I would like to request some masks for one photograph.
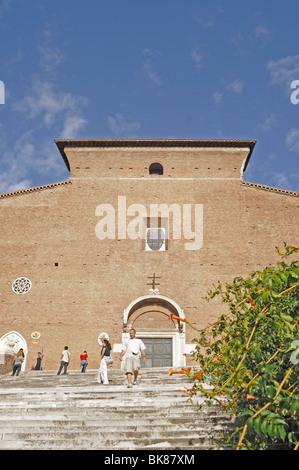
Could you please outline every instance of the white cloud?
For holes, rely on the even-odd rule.
[[[17,190],[31,187],[32,185],[31,181],[29,179],[25,179],[21,180],[13,179],[11,174],[7,173],[1,173],[0,178],[0,193],[5,193],[15,191]]]
[[[2,0],[0,3],[0,18],[2,17],[7,9],[9,9],[10,5],[12,2],[12,0]]]
[[[39,174],[44,175],[48,175],[50,172],[60,178],[66,176],[67,172],[66,168],[59,157],[57,153],[57,148],[53,141],[47,140],[41,143],[42,151],[42,156],[40,156],[40,151],[37,150],[34,156],[34,166],[35,170],[37,170]]]
[[[269,60],[267,63],[267,68],[270,74],[270,84],[286,84],[289,88],[291,82],[296,79],[298,79],[299,73],[299,55],[292,55],[294,56],[289,56],[276,60]]]
[[[223,95],[221,93],[217,92],[216,91],[213,95],[214,102],[217,104],[221,103],[223,98]]]
[[[277,122],[276,116],[272,113],[264,119],[258,126],[258,127],[261,131],[266,132],[271,131],[275,126]]]
[[[258,25],[253,28],[254,29],[238,31],[232,33],[230,40],[233,45],[237,48],[238,52],[242,55],[247,55],[252,52],[252,48],[257,46],[264,47],[271,41],[272,41],[273,37],[271,30],[262,25]]]
[[[288,133],[285,140],[285,143],[288,149],[295,152],[299,152],[299,130],[294,128],[292,128]]]
[[[62,134],[67,131],[71,132],[72,136],[66,136],[69,138],[74,136],[87,122],[81,115],[81,109],[87,105],[87,100],[85,98],[56,90],[54,83],[37,79],[29,93],[19,102],[14,104],[13,109],[23,113],[30,119],[37,118],[41,119],[47,128],[60,127],[62,130]]]
[[[293,191],[299,191],[298,183],[299,179],[299,173],[297,173],[274,172],[271,178],[273,182],[273,186],[284,189],[287,189]]]
[[[231,37],[230,41],[231,39],[232,44],[234,44],[237,48],[241,48],[242,45],[245,41],[244,34],[242,32],[238,31]]]
[[[137,121],[130,121],[126,119],[125,119],[123,115],[118,113],[113,116],[108,116],[108,124],[113,133],[117,135],[121,135],[126,134],[130,136],[136,132],[141,126],[141,124]]]
[[[275,172],[272,177],[273,185],[278,188],[282,188],[286,189],[290,187],[290,185],[289,176],[284,173],[280,172]]]
[[[87,124],[87,120],[82,116],[82,108],[87,105],[87,100],[82,97],[58,90],[56,85],[52,82],[36,79],[26,96],[12,106],[13,110],[23,114],[27,117],[26,124],[32,122],[11,147],[6,144],[7,150],[3,149],[2,153],[1,166],[4,170],[0,177],[0,192],[6,192],[34,185],[29,175],[33,174],[46,175],[51,172],[59,177],[63,174],[64,168],[57,156],[57,151],[54,147],[53,142],[40,137],[43,126],[47,129],[57,132],[57,137],[64,138],[75,138],[78,132]]]
[[[70,139],[75,138],[75,136],[79,133],[77,132],[87,125],[87,120],[82,117],[74,115],[67,116],[64,122],[64,127],[61,133],[61,137],[64,138]]]
[[[64,55],[59,48],[55,47],[51,47],[49,44],[45,43],[41,44],[38,48],[41,53],[41,67],[43,68],[45,72],[50,73],[48,72],[53,72],[58,65],[63,61],[65,57]]]
[[[227,91],[232,92],[236,94],[241,94],[245,85],[244,82],[238,79],[236,79],[232,81],[224,88],[223,89]],[[216,105],[222,102],[225,97],[227,96],[227,92],[221,93],[217,91],[212,94],[214,102]]]
[[[39,73],[33,79],[30,87],[25,95],[18,102],[13,105],[13,109],[23,113],[31,120],[38,119],[38,123],[43,123],[48,129],[55,130],[58,136],[65,138],[74,138],[80,130],[84,128],[88,121],[83,116],[83,109],[88,105],[88,100],[84,97],[76,95],[66,91],[63,91],[59,85],[59,77],[55,70],[65,58],[65,56],[61,49],[54,44],[57,42],[57,35],[51,28],[46,27],[42,32],[39,44],[37,48],[40,55]],[[45,79],[40,77],[46,77]]]
[[[257,40],[261,40],[263,45],[265,45],[272,40],[272,32],[268,29],[265,27],[261,25],[258,26],[254,28],[254,33],[255,37]]]
[[[191,52],[191,58],[194,64],[197,71],[200,71],[203,65],[203,62],[204,56],[199,47],[195,47]]]
[[[145,48],[142,53],[145,58],[143,62],[142,68],[145,75],[151,83],[155,85],[160,87],[163,83],[163,82],[156,69],[155,60],[156,57],[160,55],[160,51],[153,51],[147,48]]]
[[[13,134],[20,136],[10,144],[8,134],[0,123],[0,141],[1,157],[0,192],[6,192],[42,184],[49,174],[60,179],[66,177],[67,171],[57,153],[57,149],[51,137],[75,139],[88,122],[84,115],[84,111],[89,102],[86,98],[63,90],[60,83],[61,76],[55,71],[65,58],[63,53],[57,45],[57,35],[49,28],[45,28],[41,35],[37,49],[39,53],[39,68],[26,89],[20,87],[20,98],[10,106],[9,110],[23,114],[19,120],[19,127],[14,129]],[[15,58],[5,65],[12,70],[16,63],[24,59],[20,52]],[[3,7],[7,7],[10,1],[3,2],[0,1],[0,18]],[[43,182],[39,182],[39,177],[43,177]]]
[[[243,90],[244,86],[244,82],[238,79],[235,80],[231,82],[227,85],[226,89],[233,92],[237,94],[241,94]]]
[[[32,182],[27,177],[28,168],[31,168],[33,163],[33,155],[35,150],[34,146],[30,141],[30,132],[26,132],[17,140],[12,148],[4,152],[1,161],[1,168],[5,169],[1,171],[0,182],[0,192],[7,192],[30,186]]]
[[[2,153],[1,163],[0,184],[0,193],[14,191],[14,190],[27,188],[38,184],[33,184],[32,180],[29,175],[32,175],[37,172],[41,175],[47,175],[51,172],[60,177],[64,174],[65,170],[59,158],[57,158],[57,150],[53,142],[47,140],[43,142],[37,140],[33,129],[23,133],[17,140],[13,146]]]
[[[201,27],[205,28],[209,27],[213,27],[214,26],[214,22],[210,19],[204,19],[201,17],[197,16],[196,15],[195,20]]]
[[[5,71],[10,74],[14,72],[15,67],[20,65],[19,64],[23,61],[23,54],[20,50],[14,55],[10,56],[10,58],[4,61],[4,62],[3,66]]]

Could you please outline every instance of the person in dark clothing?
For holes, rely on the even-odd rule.
[[[40,351],[39,353],[38,351],[36,364],[33,368],[33,370],[42,370],[41,363],[44,356]]]

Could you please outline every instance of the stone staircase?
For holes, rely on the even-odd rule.
[[[20,449],[25,450],[150,450],[182,450],[221,449],[221,432],[231,425],[229,415],[218,406],[199,409],[191,404],[186,393],[178,391],[192,386],[183,375],[168,376],[168,368],[149,368],[141,370],[139,384],[130,389],[126,387],[123,370],[109,370],[109,385],[97,384],[97,370],[88,370],[84,375],[78,371],[71,371],[65,376],[57,376],[55,371],[35,371],[21,372],[20,377],[13,377],[9,374],[0,377],[0,450]],[[202,399],[197,397],[199,404]]]

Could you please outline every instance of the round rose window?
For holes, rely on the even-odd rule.
[[[28,278],[24,277],[20,277],[13,282],[12,286],[12,290],[17,294],[24,294],[28,292],[31,289],[32,285],[31,281]]]

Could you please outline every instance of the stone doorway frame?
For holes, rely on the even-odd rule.
[[[137,335],[140,339],[145,338],[172,338],[172,367],[185,367],[186,361],[184,354],[185,352],[185,341],[186,337],[185,330],[185,323],[175,320],[175,329],[165,329],[161,330],[157,329],[138,329]],[[178,317],[185,319],[184,310],[172,299],[160,294],[150,294],[141,296],[133,300],[123,311],[123,325],[122,342],[124,343],[129,337],[129,333],[130,325],[129,321],[130,313],[138,308],[138,306],[147,305],[156,302],[162,306],[170,306],[176,313]]]
[[[25,339],[21,334],[16,331],[10,331],[2,336],[0,339],[0,356],[7,354],[15,355],[19,350],[19,349],[23,348],[25,357],[21,367],[21,371],[24,371],[26,367],[27,356],[28,352],[28,348],[27,343]]]

